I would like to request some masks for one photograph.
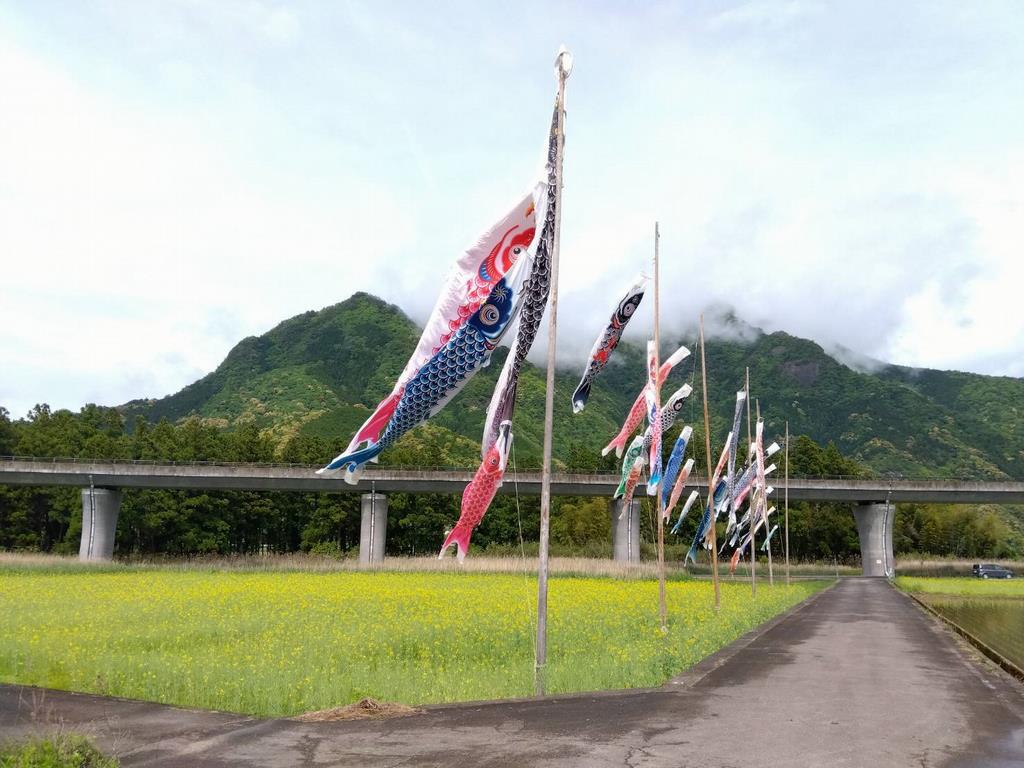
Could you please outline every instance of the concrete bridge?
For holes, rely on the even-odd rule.
[[[6,458],[0,459],[0,485],[67,486],[82,487],[83,523],[80,556],[84,559],[109,559],[112,555],[122,488],[197,490],[249,490],[305,492],[361,492],[363,508],[360,559],[367,563],[383,559],[387,513],[387,492],[460,494],[475,470],[460,469],[368,467],[359,484],[351,487],[338,478],[315,475],[316,467],[301,465],[192,463],[118,462],[66,459]],[[865,575],[890,575],[893,567],[892,538],[893,505],[900,502],[939,503],[1024,503],[1024,482],[880,478],[804,478],[790,478],[789,495],[791,501],[845,502],[854,504]],[[612,497],[619,473],[575,474],[552,473],[553,495]],[[614,558],[621,560],[639,560],[639,501],[634,501],[630,514],[620,516],[619,501],[611,510]],[[540,494],[541,477],[537,470],[507,474],[501,493]],[[707,490],[706,478],[690,477],[687,488]]]

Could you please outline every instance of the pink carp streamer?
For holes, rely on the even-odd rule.
[[[712,495],[709,499],[703,516],[699,524],[690,548],[685,558],[696,563],[697,550],[701,545],[705,548],[710,548],[710,536],[711,528],[714,524],[715,514],[713,508],[715,504],[713,496],[715,490],[712,490]],[[717,489],[722,473],[726,466],[728,458],[728,444],[731,439],[731,433],[727,438],[725,446],[713,473],[709,488]]]
[[[649,495],[653,495],[652,488],[656,491],[656,485],[660,480],[662,469],[662,430],[658,428],[660,406],[658,402],[660,386],[658,382],[660,370],[657,363],[658,350],[653,340],[649,340],[647,348],[648,364],[647,362],[648,377],[647,390],[645,394],[645,401],[647,409],[648,431],[651,436],[649,451],[650,481],[648,491]]]
[[[738,562],[741,556],[741,551],[738,547],[732,554],[729,564],[729,571],[730,575],[734,575],[738,565]]]
[[[761,515],[758,524],[763,523],[766,516],[768,489],[766,479],[765,456],[763,445],[763,437],[764,421],[759,419],[756,424],[755,432],[754,451],[755,480],[751,500],[754,515]],[[752,530],[756,530],[756,526],[751,525]]]
[[[751,544],[752,536],[756,534],[771,515],[776,512],[776,507],[772,506],[765,514],[762,520],[758,520],[754,527],[753,534],[748,532],[741,542],[734,551],[730,560],[729,571],[731,575],[734,574],[739,560],[744,554],[747,548]],[[768,533],[765,544],[767,544],[774,533],[778,526]]]
[[[656,495],[657,485],[661,480],[661,452],[660,447],[655,451],[654,446],[655,434],[659,440],[674,424],[681,412],[685,401],[693,391],[689,384],[683,384],[667,401],[657,413],[656,420],[648,426],[643,435],[644,440],[643,447],[654,459],[647,488],[647,495]]]
[[[748,496],[754,481],[757,467],[752,463],[744,472],[736,483],[734,490],[734,498],[729,507],[729,526],[726,533],[732,532],[738,525],[735,518],[735,514]],[[781,449],[774,441],[765,452],[765,457],[771,457]],[[778,468],[774,463],[765,468],[765,475],[770,474]]]
[[[432,356],[479,310],[501,278],[507,274],[533,243],[536,233],[536,208],[544,185],[539,185],[516,203],[514,207],[460,256],[453,266],[414,351],[390,394],[381,401],[357,432],[344,453],[352,453],[362,446],[375,444],[397,408],[406,385]]]
[[[750,506],[743,522],[748,522],[748,532],[741,540],[730,561],[730,572],[734,571],[739,559],[748,546],[752,545],[753,537],[760,528],[767,524],[769,516],[775,511],[774,507],[768,510],[768,498],[774,489],[767,484],[767,475],[775,469],[774,465],[766,468],[765,463],[766,452],[763,446],[764,421],[759,419],[756,425],[755,439],[751,447],[753,455],[751,466],[754,475],[750,493]],[[772,447],[778,447],[773,442]]]
[[[756,423],[755,435],[756,499],[757,505],[756,509],[761,515],[756,525],[751,525],[751,537],[761,525],[767,522],[768,512],[768,496],[772,490],[766,481],[765,453],[763,445],[763,439],[764,423],[760,418]]]
[[[643,421],[646,411],[646,398],[647,386],[645,386],[634,402],[620,431],[602,451],[602,457],[614,449],[617,457],[621,457],[632,435]],[[658,385],[662,385],[673,368],[690,354],[689,350],[683,345],[662,364],[658,372]]]
[[[485,456],[472,481],[468,484],[463,493],[460,518],[443,543],[438,559],[442,559],[450,546],[457,545],[457,559],[461,563],[467,554],[471,535],[484,516],[502,482],[512,440],[511,423],[506,421],[500,425],[498,439]]]
[[[736,393],[736,402],[731,437],[729,444],[729,455],[726,472],[726,502],[728,506],[731,524],[734,516],[734,508],[732,503],[735,492],[736,472],[736,456],[739,438],[739,430],[741,423],[743,407],[746,400],[746,393],[744,389]]]
[[[738,507],[745,501],[751,490],[755,473],[752,471],[749,474],[745,472],[737,486],[737,492],[735,500],[735,506]],[[774,463],[765,468],[765,473],[769,474],[777,468]],[[731,521],[731,526],[735,528],[735,521]],[[755,469],[755,467],[751,467],[751,471]]]

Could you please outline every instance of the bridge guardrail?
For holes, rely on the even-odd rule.
[[[129,466],[158,466],[248,468],[273,469],[307,469],[315,472],[322,464],[291,463],[285,462],[238,462],[206,460],[113,459],[97,457],[40,457],[20,456],[0,456],[0,462],[17,462],[122,465]],[[812,480],[861,481],[910,483],[917,482],[1015,482],[1010,478],[929,476],[910,476],[882,474],[840,475],[801,475],[791,474],[790,480]],[[381,470],[419,472],[474,472],[478,466],[438,465],[371,465],[366,470],[371,473]],[[573,474],[597,476],[619,477],[619,470],[562,470],[559,474]],[[541,467],[519,467],[519,474],[539,472]],[[781,478],[777,471],[772,477],[776,485]]]

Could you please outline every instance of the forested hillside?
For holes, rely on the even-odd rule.
[[[818,344],[783,333],[764,334],[746,326],[739,335],[750,341],[709,340],[707,350],[713,435],[728,432],[735,390],[742,387],[745,367],[750,367],[752,397],[758,398],[769,434],[778,439],[788,418],[792,434],[807,434],[820,443],[834,442],[840,451],[876,473],[894,472],[909,476],[1024,478],[1024,421],[1017,412],[1024,400],[1024,380],[962,373],[883,366],[873,373],[855,370],[829,356]],[[360,292],[340,304],[291,318],[262,336],[242,340],[215,371],[176,394],[158,400],[132,401],[121,408],[126,417],[143,416],[150,422],[196,415],[227,427],[250,423],[280,439],[296,434],[320,436],[343,445],[379,400],[387,394],[414,346],[420,330],[398,308]],[[637,345],[622,344],[598,381],[585,412],[573,416],[569,400],[583,365],[560,368],[556,378],[555,457],[565,463],[573,450],[596,451],[615,433],[644,380],[643,352]],[[421,456],[422,464],[453,462],[472,465],[489,397],[506,352],[499,348],[492,361],[433,422],[437,440],[447,431],[470,440],[469,444],[446,435],[452,453]],[[537,464],[540,452],[544,386],[542,371],[529,364],[523,372],[515,427],[517,457],[526,464]],[[679,365],[665,386],[665,395],[690,381],[696,392],[683,414],[691,422],[699,415],[699,380],[692,377],[695,354]],[[680,343],[695,348],[692,337],[665,341],[665,354]],[[421,435],[416,444],[429,448]]]

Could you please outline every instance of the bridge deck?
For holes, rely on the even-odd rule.
[[[157,705],[0,685],[0,740],[45,729],[32,710],[50,713],[53,728],[92,733],[103,745],[117,750],[125,767],[167,768],[204,765],[274,768],[323,765],[354,766],[668,766],[860,767],[865,766],[1001,766],[1024,765],[1024,687],[964,647],[954,635],[882,580],[847,579],[765,630],[743,639],[697,666],[683,678],[660,689],[537,700],[431,708],[426,714],[381,722],[300,723],[286,720],[257,720],[221,713],[179,710]]]
[[[358,486],[347,485],[341,478],[316,475],[313,466],[193,464],[0,459],[0,485],[64,486],[86,487],[91,483],[99,487],[228,490],[324,491],[328,492],[381,491],[460,493],[473,475],[473,470],[408,469],[368,467]],[[1024,503],[1024,482],[915,479],[841,478],[791,478],[789,494],[791,500],[862,502],[978,503]],[[610,496],[619,478],[613,474],[572,474],[555,472],[552,476],[552,492],[557,495]],[[528,495],[540,494],[540,472],[508,473],[502,493],[517,492]],[[706,480],[698,476],[690,477],[689,487],[706,490]],[[780,487],[782,478],[771,478]]]

